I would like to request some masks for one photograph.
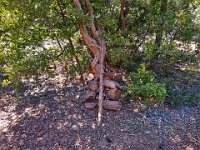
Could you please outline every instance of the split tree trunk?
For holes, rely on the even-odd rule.
[[[110,100],[113,98],[109,98],[110,94],[115,100],[119,100],[121,94],[118,94],[118,97],[116,97],[112,96],[116,93],[111,93],[121,89],[120,85],[116,82],[108,78],[104,79],[105,72],[104,61],[105,56],[106,52],[106,45],[105,41],[101,36],[101,35],[100,31],[97,31],[94,21],[94,17],[93,8],[89,0],[85,0],[86,7],[90,16],[92,18],[89,23],[92,35],[90,35],[85,25],[84,26],[84,22],[80,17],[79,22],[79,24],[80,32],[84,41],[88,48],[93,54],[93,58],[90,62],[90,66],[91,72],[94,76],[94,80],[89,82],[88,86],[88,90],[86,93],[86,97],[85,95],[86,102],[85,106],[90,109],[91,109],[96,106],[95,104],[95,100],[98,100],[98,116],[97,121],[98,127],[101,123],[103,110],[103,107],[107,109],[115,110],[119,110],[121,107],[121,103],[117,101],[113,102]],[[78,10],[83,14],[83,10],[81,4],[78,0],[73,0],[73,3]],[[89,100],[88,104],[87,100]]]

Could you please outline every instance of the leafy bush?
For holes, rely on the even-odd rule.
[[[138,0],[134,1],[127,0],[126,8],[122,7],[122,1],[90,1],[94,7],[94,15],[96,27],[101,33],[106,42],[107,51],[106,58],[106,63],[112,67],[129,70],[129,72],[138,70],[129,61],[148,63],[148,68],[154,69],[154,72],[164,75],[168,73],[174,66],[186,65],[189,67],[194,64],[199,64],[199,52],[197,47],[195,52],[191,50],[191,42],[199,42],[198,34],[200,30],[199,21],[200,11],[199,6],[200,2],[196,0],[186,1],[142,1]],[[11,83],[18,81],[22,78],[28,78],[42,74],[49,71],[49,66],[58,61],[66,61],[65,69],[70,76],[74,76],[85,72],[88,68],[88,58],[93,57],[91,53],[87,54],[79,32],[78,22],[79,18],[84,18],[84,23],[91,19],[85,5],[81,2],[83,5],[84,15],[75,9],[72,1],[45,0],[39,1],[34,1],[28,0],[24,1],[0,0],[0,63],[3,67],[2,72],[9,77],[2,83],[5,86]],[[52,45],[45,47],[45,41],[57,42],[56,46]],[[154,83],[156,89],[159,87],[153,81],[149,83]],[[140,88],[147,84],[140,84]],[[90,24],[86,24],[87,29]]]
[[[166,88],[165,84],[157,83],[154,79],[155,75],[151,72],[146,70],[146,68],[144,64],[141,64],[139,70],[138,68],[136,72],[131,72],[128,76],[131,82],[130,83],[125,89],[127,94],[131,96],[134,100],[137,99],[141,100],[146,104],[148,105],[152,103],[161,102],[164,100],[167,95]]]

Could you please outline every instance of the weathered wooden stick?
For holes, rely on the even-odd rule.
[[[104,96],[103,98],[104,92],[103,94],[104,88],[104,84],[103,80],[104,81],[103,77],[104,73],[104,65],[105,49],[105,42],[104,40],[100,41],[102,42],[101,45],[100,65],[101,69],[100,70],[100,77],[99,90],[100,88],[99,95],[99,101],[98,105],[99,107],[98,112],[97,125],[100,126],[102,118],[103,108],[103,100]]]

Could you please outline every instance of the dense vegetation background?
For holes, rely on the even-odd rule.
[[[51,68],[57,64],[61,65],[65,71],[67,80],[71,80],[74,76],[81,75],[82,81],[84,78],[84,73],[87,73],[89,68],[89,61],[93,55],[87,49],[80,35],[78,22],[79,18],[83,19],[87,28],[89,28],[89,22],[91,19],[95,20],[96,27],[101,33],[106,42],[107,49],[106,58],[106,66],[112,71],[124,73],[127,84],[124,89],[127,95],[132,97],[128,99],[137,99],[141,100],[147,104],[163,101],[170,96],[174,97],[173,92],[170,91],[174,86],[170,79],[174,74],[178,74],[180,70],[190,73],[192,79],[199,70],[200,56],[199,50],[200,34],[200,4],[198,0],[106,0],[90,0],[94,10],[94,18],[90,17],[84,1],[80,1],[83,7],[83,13],[80,13],[74,6],[72,1],[68,0],[1,0],[0,5],[0,71],[3,77],[2,86],[15,85],[20,86],[22,79],[31,78],[35,80],[41,75],[44,74],[51,76]],[[196,93],[192,93],[184,97],[187,101],[196,102],[199,98]]]

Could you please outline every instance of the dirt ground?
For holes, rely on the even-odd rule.
[[[60,82],[52,78],[42,81],[39,85],[31,84],[23,92],[13,93],[0,93],[0,150],[54,150],[85,150],[89,149],[100,150],[182,150],[200,150],[200,105],[195,105],[195,106],[184,104],[179,109],[174,109],[164,106],[145,108],[144,106],[137,103],[131,103],[124,101],[122,110],[117,112],[109,111],[104,111],[103,116],[103,122],[101,127],[97,128],[96,123],[97,109],[93,110],[85,110],[81,97],[84,95],[84,88],[78,84],[68,84],[67,86],[63,86]]]

